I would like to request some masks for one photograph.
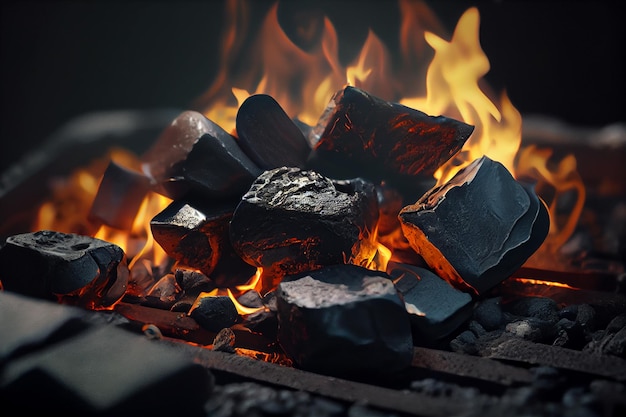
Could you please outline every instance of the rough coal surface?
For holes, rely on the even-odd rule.
[[[192,199],[178,199],[169,204],[166,208],[152,218],[150,222],[151,231],[155,239],[166,252],[181,266],[199,270],[210,278],[218,286],[223,287],[239,285],[247,282],[256,270],[237,255],[234,251],[229,238],[229,226],[237,201],[202,202]]]
[[[142,167],[147,176],[154,180],[157,191],[173,199],[181,198],[190,193],[217,198],[238,197],[245,191],[261,171],[246,155],[239,147],[235,139],[218,125],[200,113],[189,110],[181,113],[161,134],[154,144],[142,157]]]
[[[220,331],[221,329],[230,327],[238,321],[238,312],[232,300],[226,296],[205,296],[201,293],[189,314],[193,318],[202,326],[207,329],[216,332]]]
[[[386,270],[394,280],[395,286],[402,295],[414,329],[414,340],[424,339],[433,341],[448,336],[469,319],[472,314],[473,300],[470,294],[460,291],[427,269],[405,264],[390,262]]]
[[[389,417],[398,416],[398,414],[376,410],[364,404],[348,404],[305,392],[277,388],[252,382],[238,382],[216,386],[209,401],[205,405],[207,416],[216,417],[269,417],[273,416],[280,417],[284,416],[303,417]]]
[[[408,314],[389,276],[384,272],[368,270],[359,266],[342,264],[323,268],[318,270],[286,277],[279,285],[276,291],[279,325],[278,342],[300,368],[331,375],[383,375],[405,370],[410,363],[412,355],[412,335]]]
[[[8,291],[0,291],[0,324],[19,315],[19,324],[32,333],[10,331],[3,327],[0,345],[4,354],[11,354],[9,360],[0,366],[0,401],[10,415],[15,409],[26,415],[42,415],[50,412],[51,406],[58,414],[74,416],[82,415],[97,416],[130,415],[165,415],[176,412],[183,403],[189,416],[199,416],[203,405],[210,395],[213,380],[210,372],[179,352],[117,326],[114,321],[105,322],[97,312],[99,320],[87,319],[87,314],[94,314],[78,308],[22,296]],[[155,401],[155,398],[175,398],[175,401]]]
[[[125,294],[129,273],[124,252],[118,245],[88,236],[45,230],[9,236],[0,251],[0,279],[4,289],[38,298],[54,300],[61,296],[68,303],[75,303],[90,307],[108,306],[120,299]],[[80,296],[76,295],[79,290],[83,291]]]
[[[398,186],[415,181],[416,177],[428,178],[444,163],[458,152],[475,128],[457,120],[441,116],[430,116],[418,110],[395,103],[386,101],[356,87],[348,86],[335,94],[318,122],[309,135],[311,142],[315,144],[313,153],[308,163],[308,168],[317,170],[329,176],[337,178],[351,178],[357,176],[363,176],[374,182],[391,181]]]
[[[313,171],[307,171],[296,168],[282,167],[262,173],[241,200],[234,213],[230,225],[230,240],[235,251],[249,264],[264,268],[264,273],[271,273],[280,279],[284,276],[314,269],[324,266],[347,262],[358,249],[360,242],[369,239],[378,219],[377,198],[373,184],[360,179],[336,182]],[[270,291],[278,283],[279,279],[264,285],[264,291]]]
[[[507,169],[500,163],[483,156],[460,171],[448,182],[429,191],[414,204],[404,207],[399,214],[404,234],[415,251],[422,255],[430,267],[440,276],[463,289],[471,289],[478,294],[483,294],[518,270],[540,245],[547,235],[549,224],[547,209],[535,194],[532,188],[528,188],[515,180]]]

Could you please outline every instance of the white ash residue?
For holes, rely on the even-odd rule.
[[[297,280],[285,282],[281,282],[280,286],[284,300],[291,304],[295,304],[307,308],[322,308],[337,305],[345,304],[373,297],[394,294],[395,290],[392,281],[383,277],[376,276],[364,277],[362,287],[355,289],[343,284],[335,284],[323,282],[315,279],[310,276],[306,276]]]

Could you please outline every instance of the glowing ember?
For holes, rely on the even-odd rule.
[[[543,285],[547,286],[564,288],[571,289],[577,289],[577,288],[570,286],[570,285],[558,282],[541,280],[536,279],[520,278],[511,278],[515,281],[522,283],[536,285]]]

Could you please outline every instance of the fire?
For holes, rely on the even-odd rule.
[[[201,292],[198,296],[195,303],[190,310],[189,313],[198,307],[201,299],[207,297],[228,296],[231,300],[235,306],[237,311],[240,316],[244,316],[252,314],[259,311],[264,310],[264,307],[247,307],[241,304],[231,290],[227,288],[225,289],[217,288],[209,292]]]
[[[108,163],[112,161],[129,168],[138,167],[139,161],[134,154],[124,149],[113,148],[105,156],[92,162],[89,166],[76,170],[67,180],[59,180],[53,184],[53,198],[41,206],[33,230],[53,230],[66,233],[77,233],[86,234],[119,245],[131,260],[130,268],[140,259],[147,259],[154,265],[159,265],[166,260],[168,256],[159,245],[155,245],[149,225],[151,218],[161,211],[172,201],[168,198],[153,192],[148,192],[135,216],[131,230],[121,230],[105,225],[99,225],[89,221],[89,214],[94,200],[98,191],[99,184]]]
[[[581,178],[576,169],[576,160],[572,155],[568,155],[556,164],[551,161],[552,149],[540,149],[532,145],[520,150],[519,161],[516,168],[517,176],[526,176],[537,179],[537,187],[547,187],[552,189],[553,193],[552,202],[549,209],[551,222],[548,236],[541,249],[548,253],[556,253],[561,246],[565,243],[574,231],[584,207],[586,191]],[[571,191],[575,191],[576,200],[572,210],[563,221],[557,210],[557,203]]]
[[[502,163],[517,177],[548,185],[556,190],[550,208],[552,223],[546,249],[554,253],[565,243],[573,231],[584,204],[585,188],[576,171],[576,160],[569,155],[555,168],[549,167],[550,152],[530,147],[520,150],[522,138],[522,117],[503,91],[497,99],[483,89],[483,77],[489,72],[490,64],[480,45],[479,34],[480,15],[477,8],[469,8],[460,18],[449,40],[435,17],[425,4],[419,1],[399,0],[401,17],[399,42],[403,62],[398,69],[392,65],[391,53],[376,34],[370,30],[364,44],[353,60],[346,65],[339,59],[339,41],[333,23],[325,17],[320,25],[316,43],[305,51],[291,40],[278,21],[278,2],[271,7],[248,49],[241,34],[248,31],[249,9],[244,1],[228,0],[226,8],[225,25],[220,68],[214,82],[206,92],[198,97],[195,106],[208,118],[229,132],[235,133],[235,119],[239,106],[249,95],[261,93],[271,95],[291,117],[311,126],[315,125],[335,92],[349,84],[358,87],[386,100],[397,102],[432,115],[442,115],[458,119],[475,126],[474,132],[460,152],[435,173],[439,184],[448,180],[460,169],[484,155]],[[132,265],[141,259],[150,259],[153,265],[159,265],[168,258],[164,251],[154,243],[149,225],[151,218],[165,208],[171,200],[154,193],[148,193],[134,220],[132,230],[120,230],[105,226],[97,227],[87,221],[90,206],[98,189],[98,180],[106,165],[99,161],[97,166],[78,171],[64,184],[56,184],[54,200],[40,207],[38,222],[33,228],[84,233],[118,244],[128,253]],[[370,256],[361,261],[373,269],[385,269],[388,260],[394,259],[393,250],[408,247],[399,233],[390,232],[378,242],[368,242]],[[558,196],[572,189],[576,189],[579,199],[566,221],[557,221],[556,206]],[[130,168],[137,165],[137,159],[127,152],[117,151],[106,157]],[[227,290],[241,314],[251,313]],[[246,288],[256,288],[261,274],[260,269]],[[419,67],[430,55],[432,59],[428,66]],[[250,60],[242,65],[242,57]]]
[[[344,67],[338,57],[338,38],[332,23],[326,17],[319,43],[312,51],[304,51],[291,41],[279,24],[277,16],[278,3],[273,6],[266,17],[253,48],[261,50],[259,57],[251,57],[250,71],[242,75],[234,75],[229,63],[235,60],[225,47],[244,40],[232,40],[236,33],[235,27],[228,27],[221,71],[214,84],[197,102],[204,114],[229,131],[234,131],[234,119],[238,105],[224,108],[224,103],[234,96],[239,104],[252,93],[273,95],[289,115],[314,127],[333,93],[348,84],[361,88],[384,99],[397,102],[432,115],[442,115],[459,119],[476,127],[461,151],[434,174],[439,184],[446,182],[459,170],[484,155],[500,162],[516,177],[551,184],[559,194],[566,189],[577,189],[579,199],[564,226],[553,220],[546,246],[549,253],[556,253],[571,235],[581,213],[584,202],[584,185],[576,172],[574,156],[568,156],[557,172],[539,168],[546,166],[549,154],[528,149],[519,153],[522,137],[522,117],[503,90],[497,100],[485,91],[483,78],[490,70],[490,62],[481,48],[479,36],[480,17],[477,7],[468,8],[460,18],[449,41],[445,40],[441,26],[423,2],[401,1],[400,45],[403,55],[403,65],[398,69],[392,68],[389,50],[371,30],[353,62]],[[420,69],[416,64],[425,56],[427,47],[435,51],[421,88],[426,95],[406,96],[406,91],[414,91]],[[236,22],[236,13],[246,13],[246,2],[230,0],[227,21]],[[552,199],[550,213],[555,214],[557,201]]]
[[[513,172],[513,161],[521,141],[521,117],[503,92],[501,108],[497,107],[480,87],[480,81],[490,68],[489,61],[479,45],[479,14],[477,8],[470,8],[460,18],[453,35],[449,42],[430,32],[425,32],[425,40],[436,51],[428,70],[426,80],[427,96],[402,99],[401,103],[433,115],[445,115],[458,118],[467,123],[475,126],[475,130],[459,154],[439,169],[435,175],[440,183],[448,181],[458,170],[484,155],[500,162]]]

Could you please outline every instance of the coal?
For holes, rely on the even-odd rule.
[[[123,230],[131,230],[135,218],[144,199],[150,188],[150,179],[141,173],[120,165],[114,161],[110,161],[102,177],[99,187],[88,216],[89,220]]]
[[[517,316],[524,317],[533,317],[555,324],[559,320],[558,307],[555,301],[550,298],[535,296],[527,296],[518,298],[509,302],[505,306],[505,311]]]
[[[209,331],[218,332],[224,328],[228,328],[237,323],[239,316],[236,308],[232,300],[227,296],[215,296],[201,293],[194,304],[188,315],[195,319],[197,323]]]
[[[197,269],[209,277],[218,287],[233,287],[247,282],[256,273],[256,269],[241,259],[230,243],[229,226],[237,202],[202,203],[186,199],[180,199],[174,201],[150,220],[150,225],[155,241],[159,243],[166,253],[177,261],[179,266]]]
[[[236,127],[238,143],[247,155],[263,170],[268,170],[284,166],[304,168],[310,153],[311,149],[299,126],[289,117],[277,101],[271,96],[264,94],[256,94],[247,98],[239,107],[236,118]]]
[[[477,294],[483,294],[513,274],[539,247],[547,235],[549,227],[549,216],[545,205],[536,194],[533,187],[516,181],[502,164],[483,156],[458,172],[450,181],[429,191],[414,204],[404,207],[399,214],[404,234],[413,248],[438,275],[462,289],[473,291]]]
[[[49,413],[51,406],[56,412],[67,415],[91,415],[95,416],[130,415],[154,415],[175,414],[184,408],[187,415],[200,416],[204,404],[210,395],[213,379],[210,372],[186,356],[165,345],[158,344],[144,337],[110,325],[90,327],[84,331],[11,361],[0,372],[0,399],[4,407],[23,412],[33,411],[39,414]],[[171,401],[157,401],[166,397]]]
[[[340,264],[286,277],[279,285],[276,291],[279,324],[278,341],[287,354],[300,368],[330,375],[383,375],[401,371],[411,364],[412,356],[412,338],[409,317],[389,275],[384,272],[371,270],[355,265]]]
[[[38,298],[59,301],[68,304],[73,304],[92,309],[107,308],[122,298],[126,290],[129,273],[124,252],[118,245],[88,236],[43,230],[10,236],[0,250],[0,281],[4,289]]]
[[[325,175],[336,178],[348,178],[362,176],[376,183],[385,180],[401,185],[407,181],[412,187],[418,181],[417,177],[424,179],[432,178],[433,173],[460,150],[475,128],[458,120],[442,116],[433,117],[415,109],[381,99],[355,87],[349,86],[335,93],[321,118],[311,132],[310,139],[316,145],[306,168],[317,170]]]
[[[361,179],[334,181],[315,172],[302,170],[292,167],[282,167],[262,173],[237,205],[230,224],[230,240],[235,251],[249,264],[263,268],[261,294],[271,291],[285,275],[312,270],[323,266],[344,263],[358,263],[372,256],[375,249],[371,243],[378,218],[377,198],[373,184]]]
[[[130,273],[127,290],[125,296],[127,298],[134,297],[139,300],[143,299],[152,285],[156,284],[155,272],[152,267],[152,262],[147,259],[138,259],[134,264],[130,270]]]
[[[159,279],[149,290],[146,296],[146,301],[142,304],[149,306],[164,309],[170,309],[181,296],[183,292],[176,279],[174,273],[169,273]]]
[[[201,113],[189,110],[181,113],[161,134],[154,144],[142,157],[142,169],[155,183],[154,187],[156,191],[175,200],[190,193],[212,198],[238,197],[245,192],[261,171],[246,155],[239,146],[235,138]]]
[[[476,320],[485,330],[490,331],[499,329],[504,322],[504,318],[501,303],[502,297],[492,297],[490,298],[485,298],[477,302],[473,311],[473,320]]]
[[[472,314],[473,303],[472,296],[455,288],[446,281],[427,269],[389,261],[387,272],[393,279],[397,290],[401,293],[414,330],[414,339],[417,343],[424,344],[444,338],[456,330],[463,324],[468,321]]]
[[[174,271],[174,275],[178,284],[187,296],[190,294],[197,296],[201,292],[210,292],[216,288],[215,283],[207,276],[199,271],[179,268]]]

